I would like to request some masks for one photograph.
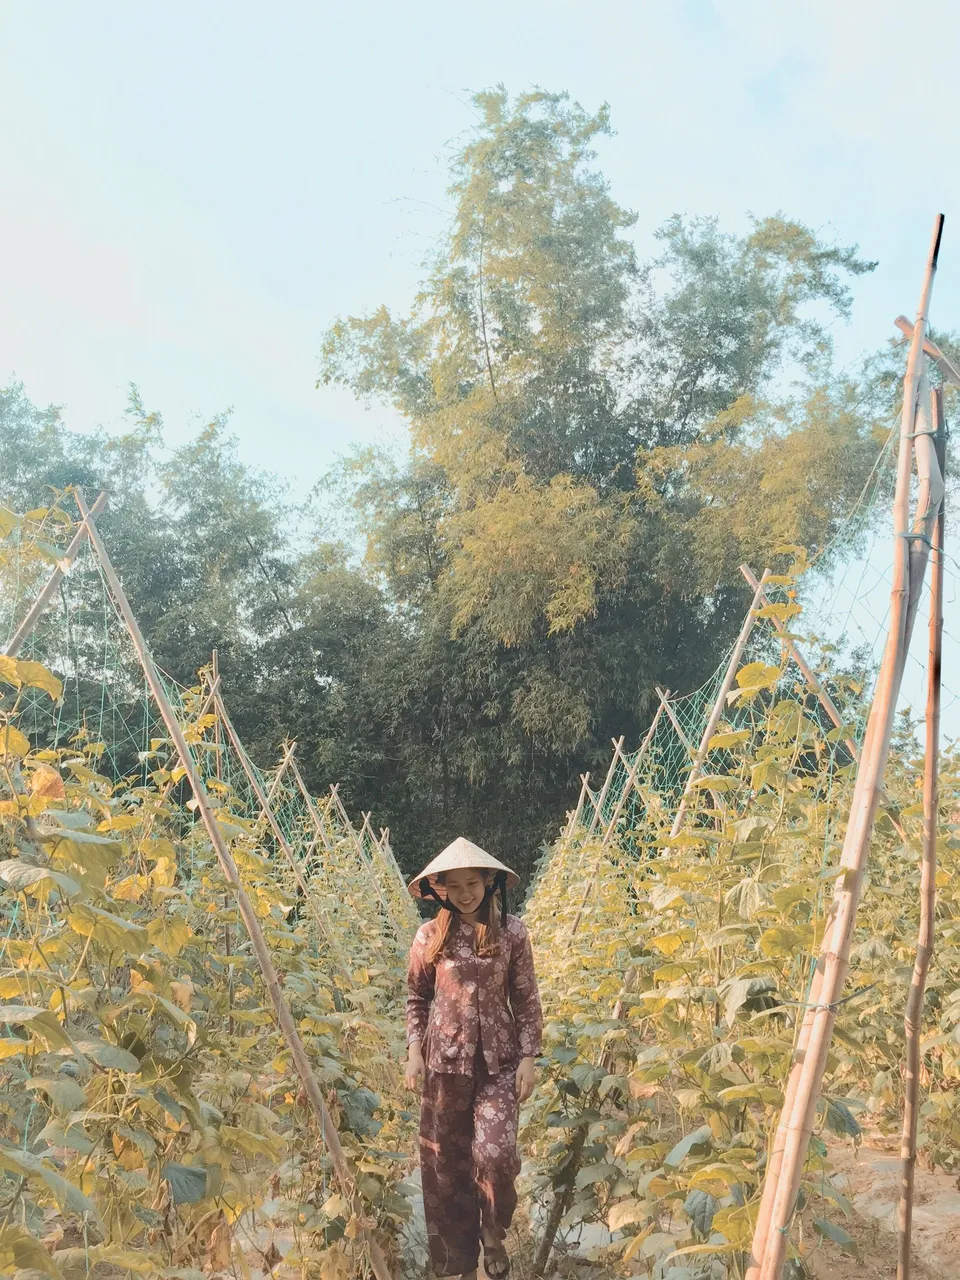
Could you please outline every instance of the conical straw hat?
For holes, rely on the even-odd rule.
[[[429,863],[408,885],[409,892],[415,897],[421,897],[419,882],[425,878],[432,879],[443,872],[458,869],[476,868],[507,873],[507,888],[511,889],[519,885],[519,877],[515,872],[478,846],[464,837],[458,837]]]

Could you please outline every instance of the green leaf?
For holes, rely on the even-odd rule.
[[[206,1171],[203,1167],[189,1166],[171,1162],[164,1165],[160,1174],[169,1184],[174,1204],[189,1204],[196,1203],[203,1199],[206,1193],[207,1177]]]
[[[177,956],[190,939],[191,931],[185,920],[175,916],[162,916],[148,923],[147,934],[149,943],[173,959]]]
[[[81,1216],[89,1214],[94,1221],[99,1220],[94,1204],[81,1191],[40,1158],[5,1144],[0,1144],[0,1168],[29,1179],[41,1179],[53,1194],[62,1212],[70,1211]]]
[[[0,1006],[0,1024],[26,1027],[51,1048],[71,1048],[71,1040],[51,1010],[12,1004]]]
[[[135,958],[139,957],[148,946],[147,930],[113,913],[86,903],[77,903],[69,914],[68,922],[75,932],[83,936],[90,936],[98,943],[112,950],[120,950],[125,954]]]
[[[704,1125],[687,1135],[678,1142],[664,1158],[664,1166],[670,1168],[678,1168],[688,1155],[702,1155],[710,1150],[712,1143],[712,1132],[709,1126]]]
[[[79,1083],[68,1076],[47,1077],[41,1076],[27,1080],[25,1087],[30,1090],[38,1090],[44,1092],[55,1106],[64,1111],[76,1111],[86,1105],[86,1095]]]
[[[827,1128],[832,1132],[840,1136],[848,1136],[857,1140],[862,1137],[862,1129],[848,1105],[843,1100],[827,1098],[825,1123]]]
[[[695,1189],[690,1192],[684,1202],[683,1207],[698,1234],[705,1238],[710,1234],[714,1216],[720,1206],[715,1197],[704,1191]]]
[[[103,1068],[117,1070],[127,1074],[137,1073],[140,1069],[140,1062],[132,1053],[118,1046],[96,1038],[78,1038],[74,1042],[78,1050],[87,1058]]]
[[[813,1224],[815,1229],[821,1236],[831,1240],[853,1256],[858,1256],[859,1252],[856,1242],[851,1235],[842,1228],[824,1219],[816,1219]]]
[[[55,1260],[39,1240],[15,1227],[3,1229],[0,1233],[0,1252],[11,1252],[18,1271],[18,1275],[40,1274],[52,1277],[56,1280],[65,1280]]]
[[[80,1124],[75,1123],[67,1125],[57,1118],[51,1118],[37,1136],[51,1147],[63,1147],[83,1155],[89,1154],[94,1148],[94,1144],[86,1134]]]
[[[580,1169],[577,1175],[575,1184],[578,1189],[618,1177],[621,1171],[617,1165],[607,1162],[601,1162],[585,1166]]]
[[[55,884],[67,896],[77,896],[83,891],[79,882],[69,876],[46,867],[33,866],[18,858],[0,861],[0,880],[12,889],[20,892],[43,883]]]
[[[776,959],[791,959],[810,950],[814,934],[812,925],[803,924],[795,926],[775,926],[764,930],[759,940],[759,947],[763,954]]]

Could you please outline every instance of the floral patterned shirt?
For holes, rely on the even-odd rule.
[[[475,1059],[481,1051],[490,1075],[516,1069],[522,1057],[538,1056],[541,1050],[542,1014],[528,930],[520,919],[508,914],[506,925],[499,933],[500,954],[483,957],[474,954],[474,928],[456,915],[451,923],[444,954],[434,963],[427,963],[426,951],[436,929],[435,920],[422,925],[415,937],[408,960],[407,1042],[422,1041],[425,1066],[428,1071],[473,1075]]]

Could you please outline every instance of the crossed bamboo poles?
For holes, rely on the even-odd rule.
[[[221,727],[238,759],[259,807],[259,816],[268,825],[279,849],[290,864],[309,910],[313,912],[346,981],[353,981],[345,955],[339,950],[317,902],[317,886],[304,873],[304,861],[278,822],[274,804],[284,769],[292,769],[318,840],[329,850],[335,846],[329,824],[306,788],[290,747],[285,752],[278,778],[266,789],[242,746],[224,705],[215,660],[205,688],[200,715],[188,718],[175,709],[94,520],[107,502],[104,493],[89,508],[81,492],[74,492],[82,521],[62,557],[3,652],[15,658],[87,542],[99,562],[106,584],[134,647],[153,700],[159,712],[196,803],[196,807],[248,935],[279,1026],[310,1107],[314,1111],[342,1193],[358,1223],[371,1269],[378,1280],[391,1280],[391,1274],[382,1251],[370,1227],[337,1131],[286,999],[256,911],[246,891],[197,758],[184,732],[203,720],[211,709],[216,713],[216,738],[222,750]],[[327,806],[333,808],[340,838],[351,844],[370,881],[375,880],[373,849],[382,866],[390,868],[386,893],[379,884],[375,889],[401,955],[405,948],[403,938],[413,923],[414,905],[400,892],[405,889],[385,831],[375,837],[367,813],[360,833],[352,826],[335,786]]]
[[[755,596],[698,747],[690,742],[665,692],[657,689],[661,711],[665,711],[691,762],[670,835],[679,833],[744,648],[759,608],[771,619],[783,643],[857,764],[857,774],[834,898],[795,1043],[780,1120],[769,1147],[761,1200],[745,1280],[780,1280],[838,1007],[842,994],[875,818],[884,794],[883,782],[897,703],[928,561],[932,560],[930,596],[919,935],[912,982],[905,1014],[905,1098],[901,1143],[901,1189],[898,1218],[898,1280],[909,1280],[920,1072],[920,1029],[924,988],[934,946],[936,887],[937,784],[943,585],[945,424],[942,389],[929,387],[927,359],[937,366],[944,378],[960,388],[960,371],[927,335],[928,314],[944,221],[942,214],[935,219],[915,323],[898,316],[895,323],[910,341],[903,393],[896,488],[893,505],[893,581],[889,632],[861,749],[834,703],[800,651],[795,639],[769,606],[763,581],[741,566]],[[591,837],[599,821],[604,837],[570,934],[574,933],[599,872],[601,855],[613,829],[605,820],[604,804],[614,788],[613,773],[622,765],[628,769],[624,789],[640,794],[636,768],[642,749],[630,764],[619,739],[602,791],[594,795],[585,775],[580,797],[561,838],[561,854],[568,858],[572,842]],[[911,478],[916,468],[916,504],[911,517]]]

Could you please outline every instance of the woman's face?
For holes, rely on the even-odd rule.
[[[469,916],[477,912],[482,904],[487,882],[485,873],[476,869],[469,868],[444,872],[443,884],[450,902],[465,916]]]

